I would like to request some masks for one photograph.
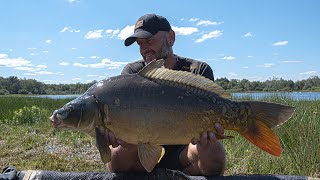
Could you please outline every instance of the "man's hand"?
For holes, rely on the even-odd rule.
[[[119,145],[126,144],[125,142],[120,139],[117,139],[112,131],[109,131],[109,132],[105,134],[105,137],[108,145],[110,146],[110,145],[114,148],[118,147]]]
[[[180,157],[180,162],[184,168],[182,171],[190,175],[219,175],[223,174],[225,166],[225,154],[224,149],[222,143],[218,141],[216,137],[214,132],[203,132],[200,137],[200,140],[195,139],[181,152]],[[220,134],[224,134],[224,129],[218,122],[215,126],[216,132]]]
[[[109,131],[109,132],[105,134],[105,138],[109,147],[111,150],[111,162],[107,163],[106,166],[108,170],[112,172],[129,171],[141,172],[145,172],[144,168],[140,162],[138,156],[138,152],[137,145],[128,143],[120,139],[116,138],[113,132]]]

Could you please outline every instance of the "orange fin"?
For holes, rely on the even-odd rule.
[[[277,136],[273,131],[268,125],[261,121],[257,120],[246,132],[241,132],[239,133],[252,143],[263,150],[275,156],[280,156],[282,152],[282,148],[281,147],[280,142]]]

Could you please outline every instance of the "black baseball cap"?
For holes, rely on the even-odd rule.
[[[146,14],[139,18],[135,25],[134,30],[134,34],[127,38],[124,43],[126,45],[124,46],[129,46],[135,42],[136,40],[136,38],[149,38],[156,34],[159,31],[168,31],[168,33],[171,29],[170,23],[169,23],[167,19],[162,16],[154,14]]]

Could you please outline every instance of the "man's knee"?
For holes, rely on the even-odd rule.
[[[121,148],[115,148],[111,150],[111,161],[107,164],[107,168],[112,172],[123,172],[136,171],[140,172],[145,170],[144,169],[140,162],[138,158],[138,154],[136,150],[134,148],[130,149],[124,149],[120,147]]]

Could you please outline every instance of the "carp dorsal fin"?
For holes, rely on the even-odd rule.
[[[165,149],[161,146],[157,145],[145,144],[138,144],[138,156],[141,163],[146,170],[147,172],[151,172],[156,165],[162,158],[165,152]]]
[[[175,84],[185,85],[201,89],[207,91],[215,93],[225,98],[230,98],[230,94],[226,92],[223,88],[211,80],[203,76],[199,75],[186,71],[180,71],[168,69],[163,67],[164,61],[163,59],[158,59],[160,60],[155,60],[151,62],[140,71],[139,70],[138,74],[149,79],[153,80],[157,80],[158,83],[162,83],[171,82]]]
[[[165,60],[163,59],[157,59],[159,60],[154,60],[152,61],[144,67],[137,73],[142,76],[146,76],[146,75],[151,73],[155,71],[156,69],[160,68],[164,68],[164,64]]]

